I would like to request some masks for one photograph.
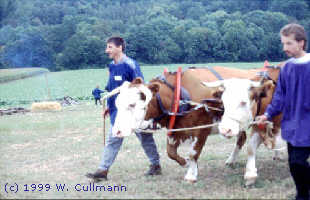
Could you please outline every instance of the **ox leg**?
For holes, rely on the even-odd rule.
[[[198,173],[198,164],[197,162],[200,155],[203,147],[207,138],[207,134],[205,133],[200,133],[200,135],[198,131],[197,135],[199,136],[191,138],[191,142],[190,144],[188,153],[189,153],[188,168],[188,170],[184,178],[187,182],[194,183],[197,181]]]
[[[207,136],[207,134],[201,134],[199,137],[191,136],[188,138],[182,140],[182,139],[175,140],[172,136],[168,136],[167,147],[167,152],[169,157],[179,163],[181,166],[188,167],[187,173],[186,174],[184,178],[187,182],[193,183],[197,181],[198,172],[198,168],[197,161],[200,155],[202,149],[205,143]],[[182,157],[178,155],[177,150],[179,146],[183,148],[185,148],[186,160]]]
[[[262,142],[262,140],[260,136],[257,132],[254,132],[251,137],[249,141],[248,150],[248,157],[246,165],[246,171],[244,177],[245,181],[245,185],[248,186],[254,184],[258,175],[257,176],[256,160],[255,162],[256,156],[256,152],[259,146]]]
[[[195,183],[197,181],[198,173],[198,167],[197,160],[194,159],[194,156],[190,156],[188,162],[188,169],[186,174],[184,178],[184,180],[191,183]]]
[[[197,143],[197,137],[196,140],[193,140],[190,145],[189,152],[189,159],[187,160],[188,164],[188,169],[186,174],[184,178],[186,182],[194,183],[197,181],[198,173],[198,166],[197,161],[202,149],[203,145],[199,145],[199,143]]]
[[[185,166],[187,162],[186,161],[186,160],[178,155],[177,151],[178,145],[179,147],[179,142],[175,141],[173,137],[169,136],[167,138],[167,153],[170,159],[174,160],[182,166]]]
[[[229,166],[232,166],[235,162],[240,151],[245,143],[246,139],[246,133],[247,132],[243,131],[238,135],[237,141],[236,143],[233,151],[230,155],[228,159],[226,160],[225,164]]]
[[[282,139],[281,135],[281,131],[279,131],[275,136],[275,144],[274,151],[273,160],[279,160],[277,161],[283,160],[280,157],[280,152],[286,149],[286,142]]]

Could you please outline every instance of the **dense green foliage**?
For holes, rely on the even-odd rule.
[[[98,68],[104,68],[109,61],[104,52],[106,38],[112,35],[119,35],[127,39],[127,49],[126,53],[141,62],[147,64],[172,63],[200,63],[226,61],[230,62],[271,60],[275,61],[284,60],[278,33],[281,27],[289,22],[299,22],[310,32],[310,0],[172,0],[36,0],[0,0],[0,68],[17,67],[46,67],[52,71],[67,69]]]

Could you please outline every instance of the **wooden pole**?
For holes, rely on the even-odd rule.
[[[48,98],[50,98],[47,100],[51,100],[50,91],[50,87],[49,89],[48,82],[47,73],[45,73],[46,85],[47,90],[48,94]]]
[[[106,138],[104,137],[106,137],[105,130],[106,129],[105,124],[105,117],[106,119],[105,110],[106,106],[105,105],[106,101],[104,99],[102,103],[103,109],[103,133],[104,145],[105,147],[105,142]]]

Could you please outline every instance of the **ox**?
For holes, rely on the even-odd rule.
[[[167,127],[170,116],[165,112],[170,110],[173,99],[174,92],[171,86],[175,83],[176,73],[164,73],[164,80],[156,78],[151,80],[148,84],[143,83],[141,79],[136,79],[131,83],[124,83],[121,87],[117,88],[105,97],[106,98],[114,94],[119,93],[116,103],[118,110],[114,126],[112,130],[113,135],[121,137],[130,135],[140,128],[145,128],[155,121],[162,127]],[[187,172],[184,178],[186,181],[193,182],[197,181],[198,172],[197,161],[208,136],[212,132],[217,132],[217,130],[211,131],[211,128],[193,130],[178,132],[167,136],[167,155],[181,165],[188,168]],[[192,101],[199,102],[204,99],[210,99],[216,90],[216,89],[203,87],[201,80],[214,81],[218,78],[211,72],[206,69],[188,69],[182,73],[181,82],[183,87],[189,94]],[[223,112],[209,109],[207,112],[205,108],[199,108],[192,111],[181,116],[176,117],[174,128],[182,128],[210,124],[219,119]],[[225,78],[234,77],[248,78],[255,77],[258,70],[244,70],[229,68],[223,68],[216,67],[217,71]],[[185,146],[189,147],[186,159],[179,155],[177,150],[179,146]],[[242,137],[237,141],[237,145],[242,146],[244,141]],[[211,101],[208,105],[219,107],[216,102]]]
[[[219,124],[219,133],[229,138],[233,136],[244,137],[245,133],[247,129],[253,121],[255,117],[264,113],[267,106],[271,101],[275,88],[276,82],[278,78],[280,66],[270,69],[269,70],[268,80],[266,76],[260,81],[255,81],[247,79],[227,79],[222,81],[208,82],[204,82],[205,86],[218,88],[217,89],[213,96],[220,97],[223,103],[224,109],[224,113]],[[244,177],[246,186],[254,184],[257,177],[257,171],[255,159],[257,149],[262,142],[270,149],[274,149],[275,153],[274,159],[277,159],[279,155],[279,150],[281,150],[284,143],[281,137],[280,121],[282,116],[280,115],[272,119],[273,127],[269,132],[267,127],[263,127],[256,124],[252,125],[252,126],[248,148],[248,157]],[[227,164],[233,164],[236,160],[238,154],[241,148],[236,146],[233,152],[227,162]]]

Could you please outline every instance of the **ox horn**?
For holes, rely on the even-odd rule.
[[[103,96],[102,100],[104,100],[120,92],[120,87],[118,87],[116,88],[104,96]]]
[[[252,87],[260,87],[262,85],[262,81],[252,81],[250,82]]]
[[[218,80],[220,81],[206,82],[202,81],[201,84],[208,87],[218,87],[223,85],[224,84],[223,80]]]
[[[119,93],[122,88],[128,88],[130,84],[130,82],[126,81],[122,84],[122,85],[116,88],[107,94],[102,98],[104,100],[114,95]]]

